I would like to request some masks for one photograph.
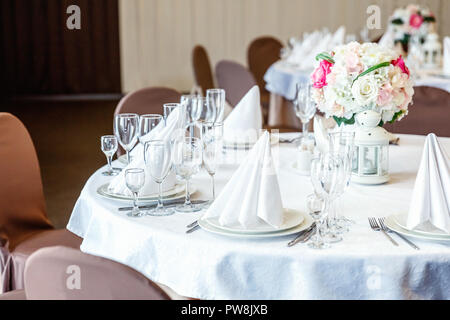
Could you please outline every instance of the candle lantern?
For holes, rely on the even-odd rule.
[[[442,55],[442,46],[439,40],[439,36],[435,33],[427,35],[426,41],[423,46],[424,62],[424,67],[430,69],[436,69],[440,67]]]

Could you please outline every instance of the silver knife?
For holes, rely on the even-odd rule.
[[[197,224],[198,225],[196,225],[188,230],[187,229],[186,234],[189,234],[195,231],[201,227]]]
[[[173,207],[180,204],[183,204],[185,200],[183,198],[182,200],[179,199],[175,200],[163,201],[164,206],[167,207]],[[151,209],[156,207],[157,206],[157,202],[150,202],[152,203],[140,206],[139,205],[139,209]],[[209,201],[206,200],[192,200],[191,202],[194,204],[203,204]],[[132,207],[121,207],[117,210],[122,211],[130,211],[134,208]]]
[[[315,226],[315,223],[312,225],[306,230],[302,232],[295,238],[291,241],[288,243],[288,247],[291,247],[300,242],[306,242],[314,233],[316,225]]]

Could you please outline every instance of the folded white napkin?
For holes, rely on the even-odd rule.
[[[145,183],[140,192],[141,195],[149,195],[158,193],[158,184],[150,177],[149,169],[146,165],[144,159],[144,150],[143,146],[140,142],[131,152],[132,160],[114,179],[112,179],[108,187],[111,192],[126,195],[131,195],[131,193],[126,186],[125,177],[125,170],[131,168],[142,168],[146,170]],[[168,116],[166,126],[163,121],[148,134],[139,139],[144,143],[151,140],[162,140],[167,141],[174,138],[174,136],[180,133],[184,128],[186,117],[183,109],[177,108]],[[172,189],[176,183],[176,178],[174,173],[170,171],[163,184],[163,192]]]
[[[450,37],[444,37],[443,42],[443,70],[444,74],[449,75],[450,75]]]
[[[314,128],[314,135],[316,143],[316,147],[321,153],[325,153],[328,152],[329,148],[329,140],[328,136],[327,131],[324,126],[322,120],[324,119],[317,115],[314,118],[313,122]]]
[[[268,224],[273,227],[278,228],[283,224],[283,209],[280,190],[271,152],[270,135],[268,132],[264,132],[261,137],[226,185],[218,197],[213,203],[203,217],[208,218],[218,217],[220,225],[227,226],[241,225],[245,228],[250,228]]]
[[[392,49],[393,48],[394,48],[395,39],[395,35],[392,29],[393,28],[388,28],[388,30],[383,34],[378,43],[381,46]]]
[[[328,48],[329,50],[333,50],[336,46],[339,46],[344,44],[345,40],[346,29],[345,26],[340,26],[333,35]]]
[[[313,49],[319,40],[321,36],[321,32],[317,31],[309,34],[305,33],[303,37],[303,41],[295,43],[292,50],[290,55],[287,59],[287,62],[300,66],[304,60],[305,56],[309,54]]]
[[[416,179],[409,211],[407,219],[407,228],[412,229],[429,224],[449,234],[450,234],[450,173],[449,158],[441,148],[435,134],[432,133],[427,136],[420,166]]]
[[[224,123],[224,143],[255,143],[259,137],[260,131],[262,128],[262,114],[260,102],[260,94],[258,86],[254,85],[235,107],[225,120]]]
[[[301,69],[306,70],[313,69],[315,65],[316,61],[315,57],[316,59],[317,54],[327,51],[330,49],[330,44],[332,39],[332,35],[328,33],[329,34],[324,34],[316,44],[312,48],[309,53],[305,56],[301,64]]]

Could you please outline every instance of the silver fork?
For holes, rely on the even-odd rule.
[[[398,244],[392,237],[388,235],[388,233],[379,226],[377,220],[374,218],[370,218],[370,217],[368,218],[370,226],[374,231],[380,231],[387,237],[389,241],[391,241],[393,245],[398,246]]]
[[[402,235],[394,231],[393,231],[386,226],[384,222],[385,222],[385,218],[379,218],[378,220],[380,225],[382,229],[388,233],[393,233],[400,237],[402,239],[409,245],[416,250],[420,250],[420,248],[411,241]]]

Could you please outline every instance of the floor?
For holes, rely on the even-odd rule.
[[[40,163],[48,214],[55,227],[62,228],[66,226],[76,200],[86,181],[92,173],[105,163],[106,159],[100,149],[100,137],[105,134],[112,134],[113,113],[118,101],[113,99],[106,101],[34,101],[4,102],[0,103],[0,112],[10,112],[19,118],[28,129],[35,145]]]

